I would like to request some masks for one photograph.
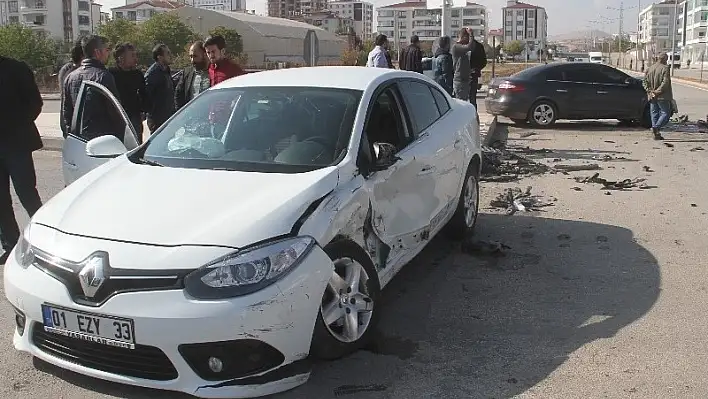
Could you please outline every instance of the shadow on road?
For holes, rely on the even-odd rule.
[[[272,397],[277,399],[324,398],[507,398],[522,393],[547,377],[583,345],[598,339],[610,337],[645,314],[657,300],[660,283],[659,266],[651,253],[636,243],[630,230],[610,225],[522,216],[481,215],[475,239],[502,242],[510,247],[503,256],[463,253],[458,245],[439,237],[385,289],[380,330],[375,345],[340,361],[316,364],[310,382],[298,389]],[[111,384],[66,372],[37,361],[38,368],[87,389],[127,398],[180,398],[184,396]]]

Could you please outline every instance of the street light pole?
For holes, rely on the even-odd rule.
[[[678,0],[674,0],[674,14],[673,23],[672,42],[670,62],[671,62],[670,69],[672,78],[674,75],[675,56],[676,40],[677,23],[678,11]]]
[[[637,29],[636,44],[635,48],[636,60],[635,65],[637,69],[638,71],[639,69],[640,55],[640,34],[641,22],[640,18],[642,9],[641,8],[641,0],[638,0],[638,8]]]

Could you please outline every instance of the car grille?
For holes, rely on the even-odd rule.
[[[179,376],[177,371],[167,356],[158,348],[136,344],[134,350],[108,346],[51,333],[44,331],[42,323],[34,323],[32,338],[33,344],[43,352],[60,359],[82,366],[114,374],[150,380],[165,381],[175,379]]]

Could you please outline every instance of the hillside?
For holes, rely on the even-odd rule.
[[[575,31],[557,35],[549,36],[549,41],[557,42],[560,41],[568,41],[583,40],[587,38],[593,37],[601,39],[611,37],[612,35],[600,30],[585,30],[583,31]]]

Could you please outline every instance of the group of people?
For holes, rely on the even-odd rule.
[[[105,68],[112,53],[105,38],[94,35],[82,39],[72,51],[72,60],[60,69],[59,79],[62,90],[62,102],[61,125],[65,136],[70,132],[74,110],[77,104],[79,88],[84,80],[94,81],[103,85],[118,99],[141,140],[144,120],[152,134],[178,110],[198,94],[225,80],[245,73],[241,67],[227,56],[225,39],[218,35],[194,43],[190,46],[189,53],[192,66],[184,69],[176,83],[173,79],[171,65],[173,60],[172,53],[166,44],[156,44],[152,51],[153,63],[144,74],[138,68],[138,58],[135,46],[129,43],[122,43],[115,46],[112,52],[115,63],[115,67]],[[111,133],[122,140],[124,132],[114,130],[122,123],[116,123],[117,117],[100,96],[88,96],[84,106],[79,135],[88,139]]]
[[[435,81],[451,95],[456,98],[469,101],[476,106],[476,95],[482,70],[487,64],[487,59],[483,44],[473,38],[470,29],[462,28],[459,32],[457,40],[454,44],[449,36],[440,37],[433,58],[432,67]],[[419,36],[413,35],[407,48],[400,51],[398,59],[399,69],[423,73],[423,53],[420,47]],[[367,67],[393,68],[388,50],[389,44],[386,35],[378,35],[375,40],[375,46],[368,55]]]
[[[143,123],[146,119],[149,132],[154,132],[178,110],[201,92],[232,77],[244,74],[244,70],[227,56],[225,39],[218,35],[193,43],[188,51],[192,66],[183,70],[177,82],[173,80],[171,69],[172,53],[167,45],[159,44],[152,49],[153,63],[144,74],[138,68],[138,54],[135,46],[129,43],[117,44],[111,49],[106,38],[94,35],[83,38],[71,51],[71,60],[60,69],[58,75],[61,91],[60,127],[65,137],[70,133],[89,139],[109,134],[124,140],[124,124],[107,98],[89,89],[82,100],[83,110],[76,132],[72,132],[72,120],[82,82],[91,81],[101,84],[118,99],[138,135],[138,140],[142,141]],[[24,62],[0,56],[0,119],[4,124],[0,136],[0,240],[1,244],[0,265],[4,264],[11,250],[17,243],[21,233],[14,213],[10,188],[11,181],[21,203],[31,218],[43,204],[37,189],[37,180],[32,153],[42,148],[43,144],[35,121],[42,111],[43,101],[32,70]],[[111,55],[115,61],[115,67],[106,68]]]

